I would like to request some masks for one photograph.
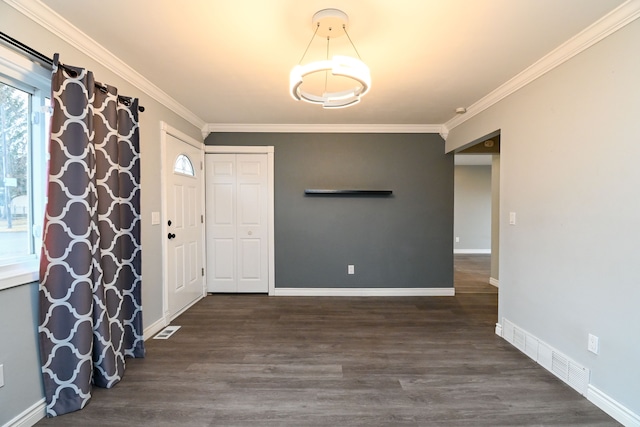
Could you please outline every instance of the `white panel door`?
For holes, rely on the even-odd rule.
[[[202,269],[202,236],[203,232],[202,215],[202,195],[203,172],[200,168],[202,150],[178,139],[171,135],[167,135],[165,175],[166,189],[166,206],[165,225],[167,244],[167,271],[169,316],[173,318],[204,295],[204,287]]]
[[[208,266],[207,287],[209,292],[268,293],[268,207],[267,154],[206,154],[207,250],[207,262]]]
[[[235,154],[205,154],[206,164],[206,182],[205,189],[207,209],[206,229],[207,239],[207,288],[209,292],[237,292],[236,255],[237,248],[236,235],[236,203]]]

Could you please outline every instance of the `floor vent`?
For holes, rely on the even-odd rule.
[[[156,335],[152,338],[155,339],[163,339],[165,340],[172,336],[181,326],[167,326],[161,331]]]
[[[589,382],[590,373],[589,369],[582,367],[566,356],[517,326],[505,318],[502,318],[503,338],[569,385],[581,394],[586,395]]]

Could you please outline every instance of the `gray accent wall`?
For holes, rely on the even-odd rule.
[[[640,231],[640,77],[640,20],[635,20],[481,113],[450,130],[446,144],[447,150],[454,150],[496,129],[501,129],[500,180],[500,264],[499,321],[508,320],[590,370],[588,397],[603,395],[640,417],[640,256],[638,250]],[[597,355],[587,351],[589,333],[599,336],[600,349]],[[516,212],[516,225],[509,225],[509,212]]]
[[[453,287],[453,155],[444,154],[442,137],[432,134],[331,134],[279,133],[212,133],[205,140],[206,145],[257,146],[274,146],[275,182],[275,283],[277,288],[431,288]],[[304,189],[380,189],[393,191],[392,196],[338,196],[305,196]],[[355,275],[347,275],[348,264],[355,265]]]

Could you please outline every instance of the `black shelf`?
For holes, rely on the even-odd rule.
[[[305,189],[305,195],[314,196],[388,196],[392,195],[392,190],[369,190],[347,189]]]

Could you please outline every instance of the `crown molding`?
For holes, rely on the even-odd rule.
[[[2,0],[7,4],[12,7],[91,58],[98,62],[186,120],[198,128],[202,128],[206,123],[189,110],[105,48],[51,9],[38,0]]]
[[[244,132],[249,133],[253,132],[258,133],[441,133],[442,129],[442,125],[438,124],[344,124],[263,124],[209,123],[202,128],[202,132],[204,137],[213,132]]]
[[[500,101],[593,45],[632,22],[640,17],[640,0],[628,0],[612,11],[549,53],[520,73],[484,97],[467,108],[467,113],[456,116],[444,124],[443,128],[449,131],[487,109]]]

